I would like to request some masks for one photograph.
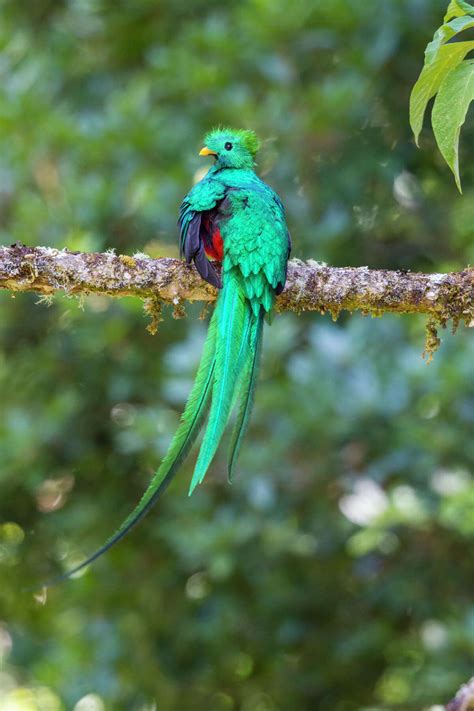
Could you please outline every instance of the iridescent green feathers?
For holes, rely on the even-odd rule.
[[[261,142],[257,135],[254,131],[246,129],[233,129],[229,127],[215,127],[205,135],[205,145],[209,147],[209,143],[213,144],[216,139],[224,138],[225,141],[228,137],[232,141],[241,143],[252,156],[254,159],[261,146]]]
[[[277,294],[283,289],[291,245],[282,204],[278,196],[253,172],[254,159],[259,147],[259,140],[253,131],[218,128],[206,135],[206,148],[200,153],[214,156],[215,161],[206,175],[185,197],[180,208],[180,248],[189,261],[193,261],[203,278],[220,287],[216,306],[210,324],[198,372],[179,425],[167,453],[142,498],[114,535],[92,556],[60,579],[68,577],[94,560],[127,534],[155,503],[179,469],[207,418],[207,424],[190,486],[190,493],[202,482],[215,454],[233,409],[238,409],[229,449],[228,474],[232,477],[244,434],[250,419],[259,367],[264,317],[271,312]],[[220,250],[223,258],[220,276],[208,259]]]
[[[78,572],[101,556],[126,535],[146,514],[164,492],[170,483],[189,452],[203,424],[210,405],[212,387],[214,380],[215,359],[216,327],[217,321],[214,313],[210,323],[207,336],[197,374],[178,428],[174,435],[167,452],[159,468],[152,478],[145,492],[139,502],[115,533],[91,556],[65,574],[46,582],[46,586],[54,584],[66,579]]]
[[[212,399],[206,431],[201,445],[192,480],[189,493],[192,493],[197,484],[201,483],[215,454],[229,418],[235,397],[241,395],[240,391],[242,383],[238,378],[245,367],[251,354],[256,353],[256,343],[251,339],[255,317],[242,288],[242,278],[237,269],[232,269],[225,277],[223,289],[219,296],[215,311],[216,329],[215,366]]]
[[[232,480],[242,441],[248,426],[254,402],[255,390],[260,364],[262,340],[264,311],[262,310],[257,318],[252,319],[251,330],[249,336],[251,346],[243,360],[240,375],[241,381],[238,387],[240,398],[239,408],[232,433],[228,458],[228,479]]]
[[[219,127],[214,129],[207,134],[205,138],[205,147],[216,155],[216,164],[218,168],[251,169],[254,167],[255,156],[260,146],[260,141],[254,132],[249,130],[237,130]]]
[[[245,187],[229,191],[228,198],[231,207],[230,214],[221,229],[226,247],[223,262],[223,278],[232,267],[237,267],[243,278],[242,283],[245,294],[257,316],[261,307],[267,312],[271,312],[275,299],[275,295],[280,292],[286,280],[287,261],[290,247],[288,231],[282,206],[274,192],[258,178],[252,170],[247,172]],[[242,179],[244,171],[232,171]],[[232,182],[232,177],[228,176],[228,181]]]

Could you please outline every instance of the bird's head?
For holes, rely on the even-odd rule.
[[[219,128],[213,130],[206,135],[205,140],[205,145],[200,152],[200,156],[214,156],[216,160],[216,167],[221,168],[251,168],[254,166],[255,156],[260,146],[260,141],[254,132],[250,130],[236,130],[228,128]]]

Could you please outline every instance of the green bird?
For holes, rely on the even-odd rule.
[[[264,317],[270,317],[276,296],[284,289],[291,243],[283,205],[277,194],[255,174],[254,169],[259,140],[253,131],[221,128],[212,131],[205,137],[205,146],[200,152],[200,156],[213,156],[215,162],[203,179],[194,186],[184,199],[179,210],[180,250],[189,264],[193,261],[201,277],[218,288],[219,292],[196,377],[179,425],[163,460],[138,504],[111,538],[89,558],[58,579],[67,578],[95,560],[126,535],[152,507],[174,477],[190,450],[207,417],[207,424],[189,489],[189,494],[202,482],[215,454],[233,408],[239,405],[231,438],[228,461],[228,477],[232,478],[242,440],[249,423],[260,360]],[[221,274],[215,269],[215,262],[222,262]]]

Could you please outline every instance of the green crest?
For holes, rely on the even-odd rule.
[[[261,146],[260,140],[254,131],[249,129],[234,129],[230,127],[223,127],[219,126],[211,130],[205,137],[205,144],[207,145],[219,138],[224,137],[233,139],[240,142],[254,158]]]

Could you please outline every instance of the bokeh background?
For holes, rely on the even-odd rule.
[[[282,314],[265,333],[264,362],[253,419],[234,486],[226,483],[224,445],[204,485],[189,500],[187,491],[193,456],[159,505],[125,541],[77,579],[50,590],[45,600],[21,590],[75,564],[104,541],[135,504],[166,449],[192,382],[206,328],[198,306],[187,308],[187,318],[175,321],[167,308],[157,336],[150,336],[141,300],[100,298],[40,300],[33,295],[0,293],[0,708],[4,711],[179,711],[183,710],[242,711],[421,709],[447,701],[472,672],[474,657],[473,337],[467,329],[442,333],[442,346],[429,366],[422,358],[425,319],[409,316],[374,319],[345,314],[335,324],[329,316]],[[205,131],[219,123],[255,128],[264,140],[257,170],[284,198],[296,256],[335,264],[433,271],[454,270],[474,262],[474,131],[468,125],[462,137],[463,198],[459,195],[426,127],[417,151],[408,126],[408,96],[422,65],[423,53],[447,6],[444,0],[312,0],[176,1],[152,0],[2,0],[0,11],[0,237],[3,244],[17,242],[86,251],[112,249],[128,254],[176,255],[178,203],[206,164],[197,155]]]

